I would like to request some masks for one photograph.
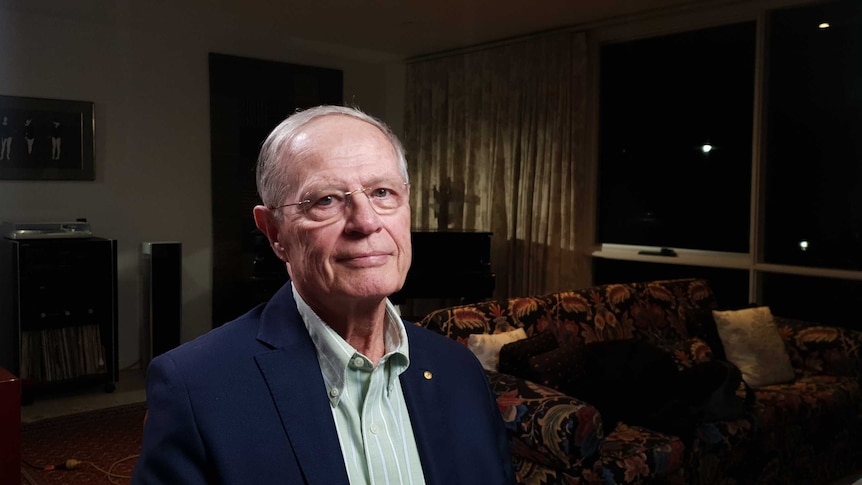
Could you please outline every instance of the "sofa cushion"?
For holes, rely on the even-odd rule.
[[[572,391],[578,387],[578,383],[586,379],[587,361],[587,353],[583,351],[583,346],[576,346],[566,345],[528,358],[528,368],[524,375],[525,379],[547,386],[565,393],[571,396],[582,397]]]
[[[819,433],[824,440],[828,440],[828,436],[843,428],[852,429],[858,426],[860,418],[858,410],[862,408],[862,393],[859,382],[852,378],[818,375],[813,375],[801,378],[791,383],[764,386],[755,390],[757,401],[757,414],[764,429],[776,434],[778,443],[782,441],[790,426],[802,427],[807,430],[803,435],[810,438]]]
[[[544,331],[536,334],[525,339],[505,344],[500,350],[499,365],[499,372],[521,377],[526,376],[529,372],[529,359],[534,356],[553,350],[559,346],[556,336],[551,331]]]
[[[511,331],[494,334],[471,334],[468,338],[468,347],[477,357],[485,370],[494,371],[498,371],[499,353],[503,345],[517,340],[526,339],[527,335],[522,327]]]
[[[688,394],[690,390],[683,386],[682,377],[671,355],[663,349],[637,339],[624,339],[561,347],[530,358],[531,367],[526,378],[561,391],[595,405],[602,414],[606,434],[611,432],[620,421],[630,424],[649,426],[656,430],[676,434],[688,440],[694,428],[693,416],[687,412],[689,407]],[[637,402],[638,406],[631,406],[631,402]]]
[[[728,359],[739,367],[746,383],[753,387],[757,387],[791,381],[795,376],[787,351],[768,306],[736,310],[712,312]]]

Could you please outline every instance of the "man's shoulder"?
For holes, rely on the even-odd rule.
[[[255,344],[257,335],[260,325],[260,317],[263,310],[263,305],[259,305],[245,314],[220,326],[216,327],[165,353],[176,361],[203,360],[210,358],[221,358],[231,354],[239,353],[244,346]]]

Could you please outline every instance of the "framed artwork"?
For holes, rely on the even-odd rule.
[[[90,102],[21,97],[0,96],[0,180],[94,180],[94,104]]]

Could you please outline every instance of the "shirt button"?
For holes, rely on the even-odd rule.
[[[330,396],[334,398],[339,396],[340,392],[338,388],[333,387],[329,392]]]
[[[371,424],[369,430],[370,428],[371,433],[376,435],[377,433],[378,435],[379,430],[378,426],[375,424]]]
[[[365,362],[363,358],[358,356],[354,358],[354,364],[355,366],[360,368],[364,366]]]

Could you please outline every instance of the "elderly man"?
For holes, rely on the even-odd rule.
[[[414,325],[403,323],[387,297],[402,286],[411,261],[409,188],[404,150],[385,124],[353,108],[323,106],[294,114],[275,128],[262,147],[258,165],[258,189],[264,205],[254,207],[254,220],[286,267],[291,280],[268,302],[243,316],[153,360],[147,376],[148,412],[141,455],[136,465],[133,483],[318,484],[500,484],[513,482],[507,441],[497,406],[479,363],[464,346]]]

